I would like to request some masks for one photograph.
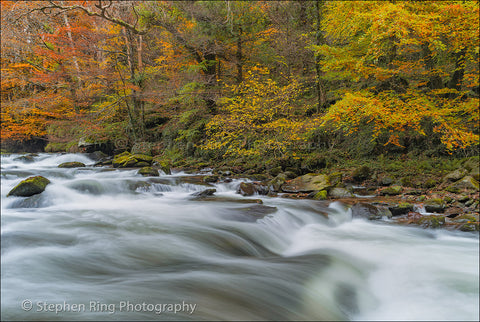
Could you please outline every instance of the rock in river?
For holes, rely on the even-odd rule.
[[[159,174],[158,170],[148,166],[141,168],[138,172],[138,174],[141,174],[143,176],[159,176]]]
[[[50,182],[49,180],[44,177],[40,176],[33,176],[35,177],[30,177],[22,181],[9,192],[6,196],[17,196],[28,197],[37,194],[42,193]]]
[[[73,161],[75,162],[65,162],[58,165],[58,168],[73,168],[83,167],[87,166],[83,163],[81,162],[77,162]]]

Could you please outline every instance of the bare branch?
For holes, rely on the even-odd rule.
[[[110,15],[106,10],[113,5],[113,0],[109,0],[106,5],[102,5],[102,1],[94,5],[102,11],[98,12],[92,11],[86,7],[78,5],[67,6],[59,4],[51,0],[48,6],[40,7],[42,8],[33,9],[27,14],[29,14],[35,11],[40,11],[45,14],[49,14],[53,9],[57,9],[62,10],[62,13],[66,11],[81,10],[89,16],[94,16],[102,18],[113,23],[124,27],[128,29],[135,34],[142,35],[146,34],[148,31],[148,29],[137,29],[136,24],[134,25],[130,24],[124,20],[116,18]],[[51,11],[47,13],[47,9],[48,10]]]

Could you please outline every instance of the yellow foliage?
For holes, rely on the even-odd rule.
[[[293,100],[302,92],[299,83],[293,78],[285,87],[268,77],[269,71],[266,67],[255,66],[245,73],[245,79],[242,84],[225,87],[232,92],[233,97],[222,99],[221,114],[216,115],[206,126],[208,138],[202,148],[208,150],[224,150],[224,156],[237,156],[262,155],[272,153],[276,155],[285,154],[290,146],[301,140],[301,136],[303,124],[299,117],[294,115],[295,108],[292,104]]]

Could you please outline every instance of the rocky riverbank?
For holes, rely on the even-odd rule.
[[[205,163],[187,167],[175,167],[161,156],[152,156],[147,154],[125,152],[109,157],[99,152],[88,154],[96,161],[95,166],[110,166],[116,168],[138,168],[138,174],[144,176],[157,176],[161,173],[167,174],[180,171],[200,174],[190,178],[193,182],[203,184],[207,187],[214,183],[228,182],[234,179],[249,179],[239,185],[237,192],[244,196],[264,195],[272,197],[319,200],[328,203],[332,201],[340,201],[350,206],[353,216],[405,225],[415,225],[427,228],[435,228],[458,229],[464,231],[479,231],[479,161],[478,157],[466,158],[457,169],[433,179],[420,180],[421,184],[412,184],[404,177],[394,176],[367,166],[360,166],[356,168],[343,170],[333,169],[308,172],[309,169],[284,166],[280,165],[267,167],[261,170],[245,166],[223,166],[211,169]],[[69,162],[58,167],[84,167],[81,163]],[[31,154],[20,157],[18,161],[30,162]],[[208,196],[215,193],[210,189]]]
[[[199,164],[173,168],[171,164],[160,156],[150,156],[143,154],[125,152],[110,159],[102,159],[96,164],[117,167],[144,167],[139,173],[151,173],[158,170],[168,174],[172,171],[184,171],[188,173],[203,173],[201,180],[206,184],[220,182],[227,182],[235,178],[248,178],[249,182],[241,183],[237,192],[243,196],[262,195],[285,198],[304,198],[329,201],[338,200],[352,206],[353,217],[364,217],[370,220],[386,220],[394,223],[433,228],[459,229],[465,231],[479,231],[479,157],[466,158],[457,169],[446,174],[424,180],[416,180],[421,183],[412,184],[411,178],[394,176],[366,166],[361,166],[343,171],[323,169],[315,172],[309,172],[310,168],[300,166],[296,167],[291,164],[271,164],[264,167],[242,165],[211,168],[204,164]]]

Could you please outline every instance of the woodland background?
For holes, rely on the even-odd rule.
[[[331,1],[1,1],[1,125],[2,151],[44,150],[48,152],[77,151],[79,141],[110,147],[112,153],[140,145],[174,164],[267,162],[276,159],[294,159],[328,165],[351,159],[396,156],[411,158],[466,157],[479,154],[479,1]]]

